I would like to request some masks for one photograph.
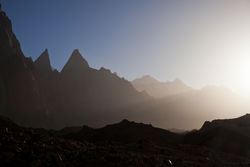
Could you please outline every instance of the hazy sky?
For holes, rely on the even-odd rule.
[[[2,0],[3,8],[11,19],[13,23],[13,29],[21,43],[24,54],[28,57],[36,59],[45,48],[49,49],[52,66],[60,70],[68,59],[73,49],[78,48],[91,66],[98,69],[103,66],[130,80],[148,73],[161,81],[172,80],[177,77],[196,89],[208,84],[223,85],[237,92],[245,92],[250,90],[250,1],[232,0],[154,0]]]

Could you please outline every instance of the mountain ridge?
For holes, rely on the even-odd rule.
[[[81,127],[83,128],[77,132],[69,133],[63,136],[70,139],[74,139],[83,141],[85,140],[93,142],[98,142],[113,141],[117,142],[128,143],[142,141],[147,141],[155,143],[155,144],[165,146],[169,144],[174,144],[178,143],[182,140],[181,139],[180,135],[176,134],[164,129],[158,128],[155,127],[150,124],[138,123],[125,119],[121,121],[120,122],[104,126],[103,128],[92,128],[85,126]]]
[[[149,75],[145,75],[140,78],[138,78],[134,80],[131,82],[134,87],[139,91],[145,91],[150,95],[156,98],[161,98],[165,97],[179,94],[188,92],[193,90],[192,88],[186,85],[178,78],[177,78],[171,82],[172,81],[165,82],[161,82]]]
[[[247,114],[240,117],[229,119],[222,119],[214,120],[210,122],[206,121],[203,125],[198,131],[194,131],[186,135],[185,140],[184,138],[185,143],[195,144],[197,145],[204,146],[218,150],[244,156],[248,156],[249,155],[250,147],[250,122],[250,114]]]

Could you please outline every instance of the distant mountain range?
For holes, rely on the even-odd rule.
[[[132,84],[136,89],[137,90],[141,92],[141,91],[145,91],[151,96],[157,98],[167,97],[168,96],[175,95],[188,92],[194,89],[184,84],[180,79],[176,79],[172,82],[160,82],[154,78],[148,75],[146,75],[142,77],[134,80],[131,82]]]
[[[194,90],[186,85],[178,79],[172,82],[161,83],[148,76],[136,80],[131,83],[105,68],[95,69],[91,68],[86,60],[85,60],[77,49],[73,51],[68,61],[60,72],[56,70],[50,65],[49,52],[47,48],[35,62],[30,58],[25,57],[21,49],[20,44],[12,30],[12,26],[11,22],[3,11],[0,11],[0,113],[7,116],[22,125],[26,126],[50,128],[61,128],[67,126],[81,125],[84,124],[95,127],[99,127],[125,119],[133,120],[138,122],[151,123],[159,127],[166,128],[189,129],[200,127],[204,121],[219,118],[226,118],[238,116],[247,112],[249,108],[238,96],[225,89],[217,87],[209,87],[199,90]]]
[[[156,126],[167,127],[171,127],[183,129],[181,131],[187,127],[196,128],[202,125],[203,122],[207,120],[212,120],[215,118],[227,118],[236,117],[246,113],[250,110],[248,100],[234,93],[228,89],[224,87],[216,86],[206,86],[200,89],[194,89],[184,84],[179,78],[171,82],[160,82],[154,78],[148,75],[147,75],[137,79],[136,79],[131,82],[134,87],[140,92],[144,92],[154,98],[157,102],[157,110],[163,115],[158,117],[158,122],[156,122]],[[166,117],[170,118],[165,122],[160,118],[167,118]],[[162,114],[164,111],[166,115]]]

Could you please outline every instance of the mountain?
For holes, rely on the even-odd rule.
[[[162,112],[167,111],[166,115],[159,116],[159,122],[161,122],[161,126],[156,123],[155,126],[183,129],[185,130],[196,129],[201,126],[207,120],[212,121],[210,120],[237,117],[244,114],[248,112],[250,108],[249,105],[248,100],[234,93],[227,89],[222,87],[212,86],[208,86],[199,90],[195,90],[188,92],[176,95],[174,95],[159,99],[157,101],[158,110]],[[162,117],[168,117],[167,121],[164,124]]]
[[[169,144],[180,143],[181,137],[181,136],[166,130],[158,128],[156,128],[149,124],[138,123],[125,120],[121,121],[121,122],[103,127],[104,128],[95,129],[85,126],[79,131],[75,132],[65,135],[67,139],[68,138],[84,141],[97,142],[101,142],[110,141],[126,143],[135,143],[141,141],[151,142],[158,145],[165,146]]]
[[[160,82],[154,78],[148,75],[147,75],[140,78],[136,79],[131,82],[134,87],[139,91],[145,91],[150,95],[153,97],[157,98],[161,98],[164,97],[178,94],[188,92],[192,90],[192,88],[186,85],[179,79],[177,79],[171,82]]]
[[[144,78],[142,83],[148,83],[145,85],[160,85],[157,89],[160,93],[164,93],[164,97],[160,98],[153,98],[147,95],[151,93],[138,92],[130,82],[107,69],[103,67],[96,69],[92,68],[77,49],[72,52],[72,54],[61,71],[54,70],[50,63],[49,53],[47,49],[33,62],[32,58],[27,58],[23,55],[20,45],[13,32],[11,22],[2,10],[0,13],[0,112],[24,126],[51,128],[55,129],[62,128],[66,126],[78,126],[83,124],[97,128],[108,124],[117,122],[123,119],[127,119],[138,122],[150,123],[163,128],[171,128],[187,130],[200,127],[205,120],[234,117],[244,113],[249,109],[242,104],[242,100],[228,90],[218,87],[209,87],[199,90],[194,90],[185,85],[178,79],[172,82],[160,83],[156,80],[148,76]],[[160,88],[166,87],[166,93]],[[138,79],[135,83],[140,83]],[[168,96],[165,97],[167,91]]]
[[[50,62],[48,50],[47,48],[38,58],[34,63],[36,69],[41,72],[51,72],[52,70],[52,68]]]
[[[78,50],[74,50],[72,54],[62,70],[48,81],[55,84],[47,84],[53,86],[47,90],[52,99],[47,102],[47,105],[50,109],[52,118],[54,121],[55,125],[61,128],[66,125],[70,126],[74,125],[78,125],[83,123],[95,126],[103,125],[108,122],[112,122],[121,118],[121,110],[126,107],[132,106],[149,100],[150,98],[146,95],[135,90],[130,82],[116,75],[109,70],[102,67],[98,70],[90,67],[87,62],[82,56]]]
[[[77,72],[86,70],[90,68],[87,61],[83,58],[79,51],[80,50],[75,49],[72,54],[71,56],[65,65],[62,70],[62,73],[69,72]]]
[[[41,126],[43,125],[46,118],[45,110],[45,106],[41,100],[40,93],[36,79],[32,70],[34,67],[32,60],[29,58],[24,57],[19,43],[15,35],[12,30],[12,26],[11,22],[3,11],[1,9],[0,14],[0,112],[5,114],[19,122],[28,125],[35,124]]]
[[[185,138],[185,142],[191,144],[201,145],[204,146],[218,150],[235,154],[243,156],[249,156],[250,148],[250,114],[246,114],[246,115],[236,118],[232,119],[216,120],[210,121],[212,122],[207,121],[204,123],[200,130],[189,133]]]
[[[0,104],[1,113],[6,115],[25,126],[55,128],[60,128],[66,125],[78,125],[84,123],[92,125],[102,125],[107,122],[112,122],[120,118],[123,114],[119,114],[127,107],[135,105],[146,101],[150,99],[146,94],[136,91],[130,82],[118,76],[109,70],[102,67],[99,70],[91,68],[88,63],[82,56],[78,50],[74,50],[61,72],[52,69],[50,62],[48,50],[47,49],[33,62],[31,58],[26,58],[22,52],[20,45],[13,32],[11,22],[2,10],[0,13],[0,89],[0,95],[1,99]],[[124,114],[131,115],[128,110]]]
[[[84,124],[94,127],[100,127],[110,123],[113,123],[125,118],[135,121],[155,124],[157,126],[165,128],[174,128],[188,130],[200,127],[205,120],[212,120],[216,118],[225,118],[234,117],[247,112],[248,107],[244,101],[239,97],[226,88],[213,86],[207,86],[199,90],[194,90],[172,95],[162,98],[153,99],[143,92],[137,92],[130,82],[118,76],[109,70],[102,67],[99,70],[91,68],[88,63],[82,56],[78,50],[74,50],[61,72],[55,70],[46,72],[38,68],[34,67],[34,72],[36,80],[39,86],[41,100],[46,106],[46,114],[49,120],[48,126],[52,128],[61,128],[65,126],[77,126]],[[148,83],[156,83],[157,81],[147,76]],[[171,84],[177,85],[183,83],[178,79]]]
[[[154,114],[150,113],[147,114],[152,114],[150,122],[154,123],[156,126],[163,127],[167,129],[171,129],[171,128],[187,130],[195,129],[201,126],[204,121],[222,118],[230,118],[239,116],[248,112],[250,108],[249,104],[247,100],[232,92],[230,90],[220,86],[206,86],[203,88],[195,90],[187,86],[182,82],[178,79],[172,82],[161,83],[152,77],[147,75],[139,79],[134,80],[132,83],[135,88],[139,91],[145,91],[151,96],[155,97],[155,101],[150,104],[143,104],[148,107],[144,108],[149,108],[154,111]]]

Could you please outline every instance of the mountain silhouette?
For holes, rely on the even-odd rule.
[[[248,102],[224,87],[210,86],[195,90],[185,84],[179,79],[169,82],[160,82],[148,75],[130,82],[110,70],[103,67],[95,69],[90,66],[78,49],[74,50],[60,72],[51,66],[48,48],[34,61],[30,58],[25,57],[21,49],[20,44],[13,32],[11,22],[1,8],[0,4],[0,144],[0,166],[102,166],[174,166],[178,167],[193,166],[204,166],[221,167],[225,166],[242,167],[250,166],[250,114],[241,115],[250,109]],[[185,131],[196,127],[202,127],[197,130]],[[177,133],[165,129],[169,128]]]
[[[171,82],[160,82],[154,78],[148,75],[147,75],[140,78],[136,79],[131,82],[135,88],[139,91],[145,91],[151,96],[156,98],[160,98],[164,97],[178,94],[188,92],[192,90],[192,88],[186,85],[179,79],[178,78]]]
[[[189,133],[185,138],[185,143],[200,145],[226,152],[228,152],[243,156],[247,156],[249,155],[250,147],[250,114],[245,114],[247,115],[241,116],[242,117],[232,119],[216,120],[210,121],[212,122],[207,121],[204,123],[200,130]]]
[[[35,60],[34,64],[36,69],[41,72],[51,72],[52,70],[52,68],[50,62],[48,50],[47,48],[37,59],[38,60]]]
[[[151,142],[158,145],[165,146],[172,143],[180,143],[181,139],[181,136],[166,130],[158,128],[156,128],[149,124],[138,123],[125,120],[121,121],[121,122],[103,127],[104,128],[94,129],[86,126],[82,127],[80,131],[68,134],[65,135],[66,138],[74,139],[82,141],[86,140],[92,142],[101,142],[110,141],[126,143],[130,143],[142,141],[146,142]]]
[[[75,49],[72,54],[71,56],[65,65],[62,70],[62,73],[67,72],[76,72],[88,69],[89,67],[88,62],[85,60],[77,49]]]
[[[40,126],[43,124],[46,116],[43,111],[45,107],[41,99],[39,90],[37,82],[34,74],[32,70],[34,66],[31,58],[25,58],[21,50],[20,44],[12,30],[12,26],[11,22],[3,11],[0,11],[0,100],[0,112],[5,114],[15,119],[24,124],[33,124],[35,123]]]
[[[161,83],[148,75],[131,83],[110,70],[103,67],[96,69],[92,68],[77,49],[74,50],[63,68],[61,72],[54,70],[50,63],[49,51],[46,49],[38,58],[34,63],[31,58],[27,58],[23,55],[20,45],[13,32],[11,22],[3,11],[0,11],[0,18],[0,112],[24,126],[40,127],[57,129],[67,126],[78,126],[84,124],[93,127],[101,127],[107,124],[118,122],[123,119],[127,119],[138,122],[151,123],[159,127],[165,128],[190,129],[200,127],[205,120],[212,120],[216,118],[225,118],[234,117],[244,113],[248,108],[240,102],[239,98],[228,90],[222,88],[210,87],[199,90],[194,90],[184,84],[181,80],[177,79],[172,82]],[[145,86],[145,89],[135,89],[135,84]],[[157,94],[150,93],[149,89]],[[151,96],[160,98],[153,98]]]
[[[0,16],[0,64],[1,112],[18,122],[26,126],[54,128],[59,127],[63,127],[66,125],[78,125],[83,123],[90,124],[109,122],[118,119],[121,108],[136,104],[147,100],[149,97],[142,93],[137,92],[133,87],[129,81],[119,77],[114,73],[104,68],[97,70],[89,67],[88,63],[82,56],[78,50],[74,50],[61,72],[52,69],[50,62],[48,50],[46,49],[34,63],[31,58],[25,58],[21,50],[20,45],[13,32],[11,22],[2,10]]]
[[[121,108],[133,105],[138,103],[143,102],[149,99],[145,94],[137,92],[133,87],[130,82],[126,80],[121,78],[114,73],[104,68],[100,68],[100,70],[97,70],[90,67],[85,59],[81,55],[78,50],[74,50],[70,58],[64,67],[62,71],[58,75],[54,89],[56,92],[54,96],[57,100],[52,102],[47,103],[50,106],[56,106],[57,110],[53,113],[58,122],[61,118],[61,122],[71,122],[70,125],[78,123],[78,125],[84,122],[89,123],[93,125],[94,119],[96,123],[97,122],[102,122],[103,117],[110,120],[108,121],[114,120],[116,116],[119,112]]]

